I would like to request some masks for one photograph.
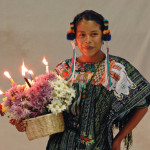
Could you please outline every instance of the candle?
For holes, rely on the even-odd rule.
[[[14,81],[11,77],[8,71],[5,71],[4,74],[7,78],[9,78],[12,84],[14,83]]]
[[[43,57],[43,62],[46,67],[46,73],[49,73],[49,68],[47,60],[46,61],[45,57]]]
[[[25,82],[27,83],[30,88],[31,86],[31,85],[28,80],[25,76],[25,73],[29,71],[28,70],[25,66],[23,61],[22,68],[22,74],[24,77]]]
[[[29,72],[32,78],[33,81],[34,77],[35,79],[33,71],[31,70],[27,71]]]
[[[0,90],[0,95],[5,95],[5,92],[4,94],[2,90]]]
[[[3,93],[1,89],[0,91],[0,95],[4,94]]]
[[[24,63],[23,61],[22,67],[24,71],[23,74],[25,74],[27,72],[28,75],[31,81],[33,80],[34,74],[32,78],[33,71],[32,73],[32,71],[27,69],[24,64]],[[24,75],[24,76],[25,76],[26,75]]]
[[[25,82],[27,83],[30,88],[31,86],[31,85],[26,77],[24,77]]]
[[[24,77],[27,71],[28,73],[28,70],[25,66],[23,61],[22,68],[22,74]]]
[[[32,82],[33,79],[31,73],[29,71],[27,72],[29,77]]]

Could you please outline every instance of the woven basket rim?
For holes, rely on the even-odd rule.
[[[32,140],[42,137],[49,135],[55,134],[56,133],[63,132],[65,127],[64,128],[64,124],[63,113],[62,112],[60,113],[56,113],[58,114],[51,113],[39,116],[34,118],[26,119],[25,121],[27,124],[26,134],[29,140]]]
[[[41,118],[45,116],[52,115],[52,116],[55,115],[62,114],[62,112],[56,114],[52,113],[51,113],[39,116],[36,117],[23,120],[24,121],[29,121],[34,119]]]

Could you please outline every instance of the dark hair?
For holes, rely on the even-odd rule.
[[[79,22],[84,19],[86,20],[90,20],[94,21],[101,26],[100,27],[100,28],[102,32],[103,34],[102,36],[102,40],[106,41],[110,41],[111,39],[110,29],[109,31],[108,28],[108,20],[105,19],[104,21],[104,17],[100,14],[92,10],[86,10],[76,15],[72,23],[71,24],[71,28],[68,30],[67,37],[68,40],[74,40],[76,37],[76,28]],[[104,34],[103,31],[106,30],[108,31],[105,33]]]
[[[92,10],[86,10],[76,15],[73,21],[75,34],[76,36],[76,27],[79,22],[84,19],[86,20],[90,20],[94,21],[100,25],[100,28],[103,33],[104,28],[105,30],[104,21],[104,17],[100,14]]]

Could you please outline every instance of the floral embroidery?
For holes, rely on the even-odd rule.
[[[121,100],[123,99],[123,95],[127,95],[131,94],[129,92],[129,88],[134,89],[132,88],[136,88],[136,86],[130,79],[127,74],[125,70],[125,68],[122,64],[116,63],[115,67],[116,66],[119,66],[117,67],[122,69],[117,70],[113,68],[112,70],[117,74],[116,79],[111,81],[113,82],[112,83],[111,90],[115,90],[114,91],[115,96],[119,99],[117,100]]]
[[[107,60],[103,61],[102,63],[96,72],[96,73],[92,81],[93,84],[97,86],[99,86],[105,83],[106,83],[105,76],[105,61]],[[113,67],[115,63],[114,59],[110,58],[109,59],[110,64],[109,62],[110,71],[112,69],[112,65]]]
[[[84,144],[88,145],[94,143],[94,139],[93,141],[91,135],[87,136],[85,132],[83,132],[80,137],[81,143]]]
[[[90,72],[87,72],[83,73],[85,72],[80,72],[80,74],[75,73],[77,74],[75,74],[75,78],[73,79],[74,81],[79,82],[84,81],[86,83],[90,80],[93,75],[93,73],[89,71]]]
[[[68,69],[64,69],[62,72],[62,77],[65,79],[68,77],[69,71]]]
[[[109,91],[113,90],[114,91],[114,95],[116,96],[118,100],[122,100],[123,99],[123,95],[129,95],[129,88],[134,89],[136,88],[136,85],[131,81],[126,72],[125,67],[121,64],[116,62],[112,59],[110,57],[109,63],[110,61],[110,69],[111,73],[110,71],[111,79],[111,86],[109,90]],[[93,84],[97,86],[103,85],[105,88],[107,85],[107,80],[105,80],[105,61],[103,61],[103,62],[99,68],[98,69],[92,81]]]

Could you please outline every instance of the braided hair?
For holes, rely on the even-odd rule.
[[[76,28],[79,22],[84,19],[87,20],[95,21],[96,23],[100,25],[100,28],[102,32],[102,34],[104,30],[108,30],[108,26],[105,26],[105,21],[107,21],[108,24],[108,20],[103,19],[105,18],[102,15],[92,10],[86,10],[80,13],[75,16],[73,22],[70,23],[70,29],[68,30],[67,37],[68,40],[74,40],[76,37]],[[106,41],[109,41],[111,38],[110,32],[107,32],[107,35],[110,35],[109,36],[108,38],[108,36],[106,38],[106,34],[105,34],[105,38],[103,39],[104,36],[101,38]]]

